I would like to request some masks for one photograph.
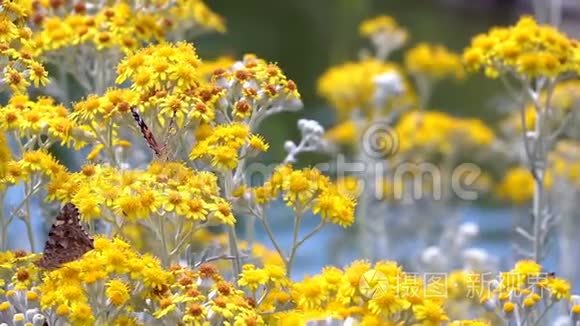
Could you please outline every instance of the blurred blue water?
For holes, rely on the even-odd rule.
[[[20,249],[30,251],[30,243],[27,234],[25,224],[22,220],[17,218],[10,224],[8,231],[8,240],[9,248]],[[14,211],[24,198],[24,185],[18,185],[8,188],[4,205],[2,209],[3,209],[4,216],[8,216]],[[40,216],[42,215],[37,201],[31,201],[30,210],[32,218],[33,230],[36,235],[42,234],[43,226],[43,220]],[[35,240],[36,249],[39,250],[39,245],[38,236],[35,236],[36,242]]]
[[[468,246],[472,248],[480,248],[497,257],[498,257],[501,269],[505,270],[513,267],[514,260],[518,257],[514,252],[512,243],[516,237],[513,232],[515,220],[523,217],[527,214],[525,209],[494,208],[470,206],[461,208],[459,212],[463,222],[473,222],[479,225],[480,233]],[[341,267],[356,259],[364,259],[360,252],[356,237],[350,231],[334,225],[328,225],[319,233],[304,243],[298,252],[292,275],[298,279],[308,275],[319,273],[324,266],[331,264]],[[283,248],[289,248],[292,239],[293,225],[290,208],[284,207],[283,203],[276,203],[269,209],[270,225]],[[319,222],[319,217],[308,215],[303,220],[300,234],[304,235],[314,228]],[[258,223],[256,239],[269,247],[273,248],[263,228]],[[543,264],[549,271],[556,271],[556,254],[551,254]]]

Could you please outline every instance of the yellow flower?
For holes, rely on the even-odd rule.
[[[521,260],[516,263],[514,267],[513,272],[522,274],[526,276],[536,276],[541,272],[542,268],[543,267],[534,261],[530,260]]]
[[[139,326],[140,324],[135,317],[125,316],[120,316],[116,318],[113,324],[115,326]]]
[[[268,280],[268,275],[264,269],[259,269],[255,266],[251,264],[247,264],[243,266],[243,269],[238,280],[238,284],[241,286],[246,287],[252,291],[256,291],[259,287],[266,284]]]
[[[302,309],[320,309],[322,303],[328,299],[327,292],[324,281],[319,275],[315,277],[307,277],[299,283],[295,283],[293,287],[293,296],[298,305]]]
[[[284,182],[282,186],[286,194],[284,198],[288,203],[290,205],[298,205],[296,206],[304,205],[307,201],[311,200],[315,190],[314,186],[311,183],[312,180],[309,180],[302,171],[292,171],[290,175],[286,176]]]
[[[396,125],[394,131],[398,141],[398,149],[400,153],[418,153],[425,155],[432,153],[440,153],[444,155],[448,154],[453,150],[457,151],[460,149],[472,150],[473,148],[480,149],[486,149],[492,144],[495,138],[493,131],[479,120],[473,119],[464,119],[453,117],[442,112],[432,111],[412,111],[405,114]]]
[[[116,306],[120,306],[126,303],[130,298],[130,293],[127,284],[117,279],[115,279],[108,282],[105,292],[108,298],[112,304]]]
[[[382,15],[377,17],[365,20],[359,25],[359,34],[364,37],[370,38],[379,52],[379,55],[389,54],[388,52],[398,49],[407,41],[407,33],[405,29],[401,28],[393,18],[385,15]],[[382,53],[379,51],[386,51],[388,53]]]
[[[395,292],[389,290],[377,292],[373,297],[368,303],[368,308],[372,313],[376,315],[389,316],[391,315],[407,309],[411,306],[410,302],[404,299],[399,297]]]
[[[267,275],[269,283],[270,282],[277,286],[286,286],[290,283],[286,276],[286,271],[285,267],[278,264],[268,263],[266,260],[265,264],[264,269]],[[276,252],[272,253],[277,256],[279,254]]]
[[[236,220],[232,212],[230,204],[224,200],[218,200],[217,202],[208,206],[209,211],[210,210],[212,218],[216,220],[221,224],[230,225],[230,226],[235,224]]]
[[[509,314],[511,314],[516,309],[516,305],[513,303],[508,301],[504,303],[503,308],[504,313]]]
[[[561,278],[549,278],[547,282],[547,286],[550,291],[552,297],[556,300],[569,299],[571,294],[571,284],[567,281]]]
[[[341,118],[348,118],[354,109],[360,109],[370,116],[377,109],[386,109],[384,108],[375,108],[375,94],[377,89],[375,78],[379,75],[392,72],[399,73],[399,68],[393,64],[387,63],[374,59],[367,59],[357,62],[350,62],[330,68],[319,79],[317,85],[318,94],[323,97],[337,109]],[[403,107],[415,102],[412,93],[408,93],[400,96],[391,103],[388,103],[387,110]],[[410,91],[411,87],[406,82],[405,89]]]
[[[251,149],[256,151],[259,152],[265,152],[268,150],[269,146],[261,135],[251,135],[249,139],[249,145]]]
[[[345,227],[351,226],[354,221],[355,206],[355,201],[348,197],[340,195],[336,191],[328,189],[323,191],[316,199],[313,208],[313,213],[320,213],[323,220]]]
[[[208,214],[207,205],[202,199],[196,197],[191,199],[187,200],[185,204],[187,207],[185,212],[185,216],[190,219],[198,221],[202,221],[206,220]]]
[[[330,141],[334,143],[341,144],[354,144],[357,140],[357,128],[355,122],[351,120],[347,120],[339,124],[326,131],[324,137]]]
[[[209,325],[206,319],[207,312],[207,308],[197,303],[190,303],[187,308],[186,313],[183,318],[183,322],[187,325]]]
[[[370,36],[376,33],[379,33],[385,31],[390,31],[398,29],[399,27],[396,21],[392,17],[384,15],[382,15],[363,21],[359,27],[359,31],[362,36]]]
[[[77,303],[72,305],[71,311],[69,317],[72,322],[76,325],[91,325],[94,323],[94,319],[93,312],[91,308],[88,304],[82,303]]]
[[[413,312],[415,317],[422,325],[427,326],[432,326],[441,325],[449,320],[442,306],[438,303],[429,300],[425,300],[421,305],[413,306]]]
[[[0,312],[4,312],[8,310],[11,306],[9,302],[7,301],[5,301],[0,303]]]
[[[102,216],[100,206],[104,201],[102,197],[97,194],[93,192],[89,192],[89,189],[83,189],[75,194],[73,197],[73,202],[79,210],[79,212],[83,219],[88,220]]]
[[[445,47],[441,45],[432,45],[425,43],[421,43],[405,53],[405,65],[408,71],[412,74],[421,74],[429,78],[438,79],[449,77],[460,79],[464,76],[463,64],[459,55],[452,53]]]

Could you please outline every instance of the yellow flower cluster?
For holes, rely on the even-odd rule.
[[[292,301],[291,292],[291,287],[292,283],[287,277],[286,271],[284,266],[277,264],[265,264],[262,269],[251,264],[244,265],[237,283],[241,287],[251,293],[251,298],[255,300],[258,311],[262,313],[270,313],[276,311],[284,310],[284,306],[287,306]]]
[[[398,25],[396,21],[391,16],[382,15],[363,21],[359,27],[359,34],[364,37],[370,39],[374,46],[377,52],[377,56],[381,58],[385,58],[393,51],[404,45],[408,37],[407,31]]]
[[[138,101],[138,94],[127,89],[109,89],[103,96],[90,95],[84,100],[74,104],[73,111],[70,115],[71,119],[89,131],[96,133],[105,126],[113,129],[113,136],[116,136],[119,122],[128,115],[131,105]]]
[[[8,312],[16,316],[22,302],[28,307],[39,307],[39,311],[50,323],[65,322],[75,325],[90,325],[96,323],[136,325],[148,318],[154,318],[158,323],[194,325],[220,324],[235,325],[300,325],[313,320],[331,319],[371,325],[407,322],[414,325],[489,325],[497,323],[496,317],[479,315],[480,320],[459,320],[450,322],[453,305],[467,302],[496,308],[498,315],[509,317],[516,309],[532,310],[540,307],[540,302],[547,300],[557,301],[570,299],[571,286],[567,281],[542,271],[542,266],[532,261],[524,260],[517,262],[512,270],[500,274],[497,284],[492,287],[485,275],[466,271],[455,271],[446,278],[426,278],[414,273],[407,273],[393,261],[380,261],[373,265],[365,261],[356,261],[343,269],[331,266],[325,267],[321,273],[295,282],[287,278],[285,268],[280,264],[266,264],[261,267],[251,264],[244,265],[236,286],[226,281],[215,264],[203,263],[194,269],[177,265],[164,269],[158,259],[148,254],[140,255],[122,240],[96,237],[95,248],[79,259],[52,271],[40,272],[32,262],[36,256],[20,252],[0,252],[0,314]]]
[[[247,156],[249,155],[267,151],[269,146],[261,136],[257,135],[251,135],[247,125],[239,123],[233,123],[226,125],[219,125],[208,131],[209,135],[201,139],[200,138],[190,153],[190,158],[193,160],[201,158],[207,158],[213,167],[219,170],[229,170],[233,169],[238,165],[239,159],[239,155]]]
[[[38,176],[47,180],[54,178],[66,172],[66,168],[62,165],[51,155],[45,150],[39,150],[35,151],[29,151],[25,152],[20,160],[11,160],[6,162],[6,169],[4,178],[0,180],[1,185],[10,185],[17,184],[21,182],[31,180]]]
[[[492,298],[496,298],[502,306],[503,312],[508,315],[515,313],[515,310],[520,309],[532,310],[548,298],[553,302],[563,300],[569,299],[571,295],[571,286],[569,282],[561,278],[552,275],[542,270],[542,266],[531,260],[522,260],[517,262],[512,270],[501,274],[499,286],[490,294]],[[522,303],[513,302],[514,298],[522,298]]]
[[[246,55],[242,61],[232,65],[230,59],[202,64],[192,44],[182,42],[174,44],[161,44],[148,47],[126,57],[118,66],[117,83],[131,82],[131,89],[109,89],[103,96],[90,95],[85,99],[75,104],[71,118],[93,137],[94,147],[88,158],[93,161],[104,148],[109,159],[114,156],[113,147],[130,145],[120,137],[122,124],[129,124],[133,129],[138,128],[130,114],[130,108],[138,106],[153,135],[169,135],[170,121],[174,121],[178,130],[173,140],[185,142],[186,146],[191,146],[184,132],[195,128],[196,141],[191,151],[190,159],[207,158],[216,169],[235,168],[239,159],[253,156],[268,149],[268,145],[262,137],[249,132],[264,118],[285,108],[299,103],[300,96],[293,81],[286,78],[278,66],[266,62],[251,55]],[[230,67],[217,66],[228,63]]]
[[[331,318],[338,320],[350,319],[363,325],[378,325],[402,322],[402,316],[407,316],[409,324],[434,325],[440,325],[446,322],[448,318],[443,308],[444,297],[435,295],[436,291],[430,288],[433,284],[424,284],[423,280],[414,274],[407,274],[396,263],[389,261],[380,261],[373,266],[365,261],[356,261],[343,270],[335,267],[327,267],[323,269],[322,273],[294,283],[292,287],[292,298],[296,305],[295,310],[275,314],[273,318],[281,325],[294,324],[303,324],[307,321]]]
[[[246,54],[241,61],[226,69],[224,68],[215,70],[211,79],[216,88],[225,90],[221,97],[222,102],[228,100],[222,110],[226,111],[225,122],[242,121],[247,123],[253,128],[266,117],[271,114],[278,112],[283,108],[292,109],[299,109],[302,105],[297,87],[293,80],[287,78],[282,70],[276,64],[267,62],[251,54]]]
[[[202,65],[193,46],[187,43],[178,43],[174,45],[163,44],[149,47],[125,58],[119,65],[117,83],[121,83],[128,79],[131,81],[131,88],[139,93],[139,98],[145,108],[157,105],[161,107],[161,113],[166,115],[166,111],[176,114],[178,121],[182,121],[187,110],[192,110],[186,120],[194,119],[204,123],[213,122],[217,110],[231,109],[231,120],[249,121],[253,114],[257,114],[263,104],[286,99],[299,99],[300,96],[293,81],[287,79],[279,67],[251,55],[246,55],[240,65],[222,66],[218,68],[214,64],[207,66]],[[205,79],[210,68],[214,68],[210,84]],[[225,109],[223,101],[232,97],[236,102],[226,104]],[[223,64],[230,64],[226,59]]]
[[[32,6],[32,2],[27,0],[22,1],[2,0],[1,5],[2,11],[0,14],[0,52],[2,76],[0,82],[0,90],[4,90],[7,85],[14,93],[24,93],[26,89],[32,82],[36,86],[46,85],[49,81],[47,72],[42,64],[35,59],[36,45],[32,37],[32,31],[25,23],[31,14]]]
[[[494,142],[495,138],[494,132],[481,121],[476,119],[472,119],[456,118],[441,112],[431,111],[411,111],[403,116],[394,129],[399,140],[399,150],[403,153],[419,151],[423,153],[435,152],[436,153],[449,153],[454,150],[465,147],[470,148],[485,148],[490,146]]]
[[[35,101],[30,100],[27,95],[13,95],[10,99],[9,103],[0,110],[0,128],[7,132],[16,132],[34,142],[28,145],[25,149],[29,148],[33,145],[39,145],[43,148],[47,148],[53,143],[58,143],[68,146],[72,144],[78,149],[86,145],[87,141],[92,139],[88,138],[83,128],[70,119],[68,111],[64,106],[55,104],[52,98],[41,97]]]
[[[248,295],[241,289],[226,281],[215,266],[209,263],[204,263],[196,270],[175,265],[170,268],[174,281],[165,291],[160,292],[156,304],[157,308],[152,315],[164,324],[206,325],[214,324],[233,325],[264,325],[264,321],[256,309],[259,304],[256,298]]]
[[[323,221],[339,225],[343,227],[349,227],[354,221],[354,214],[356,203],[354,199],[340,192],[338,188],[325,176],[318,170],[313,168],[309,168],[300,170],[294,170],[291,166],[285,165],[277,168],[274,172],[270,179],[261,186],[252,189],[253,195],[259,204],[264,204],[282,196],[287,205],[292,207],[295,211],[304,212],[308,209],[312,209],[315,214],[320,214]]]
[[[141,94],[146,94],[150,92],[160,91],[185,93],[195,88],[198,84],[198,79],[197,68],[201,62],[193,45],[185,42],[180,42],[175,44],[161,44],[152,46],[142,49],[134,54],[127,56],[119,65],[117,69],[118,76],[116,82],[120,84],[127,80],[131,80],[131,89],[135,90]]]
[[[156,252],[168,262],[176,259],[185,249],[195,231],[203,227],[214,225],[233,225],[236,221],[230,203],[220,197],[216,176],[208,172],[198,172],[190,169],[179,163],[154,162],[145,170],[122,170],[106,165],[97,165],[87,164],[78,172],[70,172],[45,151],[26,151],[21,160],[9,161],[6,165],[5,175],[1,181],[3,186],[26,182],[34,184],[32,191],[38,192],[42,187],[46,187],[46,200],[74,203],[79,210],[82,219],[86,221],[97,219],[107,222],[111,227],[111,233],[125,235],[129,238],[140,238],[131,236],[132,232],[137,232],[141,238],[151,235],[163,240],[160,248],[156,242],[149,243],[152,251]]]
[[[184,31],[194,27],[199,31],[214,30],[222,32],[226,29],[220,16],[214,13],[200,0],[183,0],[175,2],[159,1],[140,3],[138,8],[133,7],[127,2],[115,2],[109,6],[93,8],[89,8],[82,2],[75,3],[60,1],[40,1],[35,8],[33,20],[40,28],[34,36],[35,43],[41,52],[49,52],[69,47],[77,47],[83,45],[92,45],[98,50],[114,48],[126,53],[136,50],[146,42],[160,41],[175,31]],[[57,16],[59,12],[73,13],[63,17]]]
[[[452,52],[442,45],[433,45],[425,43],[420,43],[413,48],[407,51],[405,55],[405,67],[410,74],[423,75],[435,80],[449,77],[459,79],[464,78],[464,70],[460,56]]]
[[[40,304],[39,300],[41,295],[38,285],[40,280],[37,268],[31,262],[36,258],[36,254],[29,254],[23,251],[6,251],[0,253],[0,319],[2,322],[15,323],[25,319],[23,307],[31,309],[40,308]]]
[[[275,265],[267,265],[262,269],[247,264],[239,281],[240,289],[227,282],[214,265],[207,263],[202,264],[196,269],[174,265],[165,270],[158,259],[148,254],[140,255],[125,242],[117,238],[111,240],[98,236],[94,241],[95,249],[88,252],[78,260],[68,263],[53,271],[41,271],[32,263],[37,255],[29,255],[23,252],[0,252],[0,312],[3,318],[9,313],[17,319],[23,308],[39,308],[38,313],[50,324],[92,325],[96,324],[139,325],[145,320],[166,324],[204,325],[215,324],[246,325],[265,325],[259,311],[267,313],[286,297],[285,304],[291,300],[287,288],[289,284],[282,267]],[[269,292],[262,298],[258,297],[254,287],[256,278],[264,282],[258,285]]]
[[[374,99],[377,88],[375,78],[380,75],[391,72],[395,72],[400,74],[400,70],[395,64],[387,63],[374,59],[366,59],[356,62],[350,62],[329,68],[319,79],[317,86],[318,94],[326,99],[333,107],[337,109],[342,119],[349,118],[351,113],[355,110],[360,109],[368,115],[372,114],[374,109],[384,109],[388,110],[407,106],[414,103],[414,96],[410,90],[410,85],[406,83],[404,94],[396,97],[392,102],[387,104],[388,108],[375,108]]]
[[[324,138],[329,141],[336,144],[354,144],[357,140],[357,125],[353,120],[349,119],[336,125],[330,129],[325,133]]]
[[[493,78],[505,73],[516,73],[522,76],[533,78],[538,76],[555,77],[570,72],[580,72],[580,51],[577,40],[572,39],[560,32],[552,26],[540,25],[531,17],[522,17],[514,26],[503,28],[497,27],[492,29],[487,33],[478,35],[473,38],[470,46],[464,51],[463,60],[469,69],[476,70],[484,69],[486,75]]]
[[[403,33],[406,37],[406,31],[400,27],[393,17],[382,15],[364,21],[360,24],[359,28],[359,32],[361,36],[367,37],[371,36],[375,34],[386,33]]]
[[[110,216],[106,211],[113,212],[118,216],[123,216],[131,221],[146,219],[157,214],[173,214],[185,219],[198,222],[214,222],[218,224],[232,224],[236,221],[232,214],[229,204],[218,196],[219,192],[215,175],[205,172],[196,172],[179,163],[167,163],[153,162],[146,171],[137,170],[121,171],[111,167],[96,165],[85,165],[80,172],[60,175],[51,180],[48,186],[49,191],[48,200],[71,201],[78,207],[82,217],[88,220],[94,218],[101,217],[115,225],[115,220],[109,220]]]
[[[111,310],[111,315],[128,316],[133,312],[133,305],[126,303],[137,298],[144,300],[150,299],[156,301],[158,293],[163,293],[163,290],[168,288],[172,281],[172,276],[162,268],[158,259],[148,254],[142,255],[137,254],[128,244],[119,239],[110,240],[98,237],[94,240],[95,249],[88,252],[81,259],[71,262],[60,268],[46,273],[40,286],[41,298],[40,302],[42,309],[46,311],[51,310],[55,311],[57,319],[63,319],[75,325],[90,325],[101,322],[110,318],[105,315],[100,315],[95,312]]]

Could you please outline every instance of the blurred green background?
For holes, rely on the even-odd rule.
[[[392,15],[409,33],[410,37],[405,47],[394,54],[391,59],[400,63],[405,50],[420,42],[440,43],[459,53],[468,45],[472,36],[487,31],[492,25],[507,25],[516,21],[519,14],[517,2],[504,0],[492,1],[456,1],[452,4],[441,1],[417,0],[316,0],[275,1],[267,0],[247,0],[243,1],[207,1],[209,6],[226,19],[228,30],[225,35],[211,34],[197,39],[195,43],[203,59],[211,59],[224,54],[240,58],[245,53],[254,53],[267,60],[278,63],[289,77],[296,81],[305,105],[303,111],[278,115],[266,121],[261,131],[271,144],[271,151],[262,160],[276,162],[284,157],[282,145],[284,140],[297,138],[296,120],[300,118],[316,119],[327,128],[335,124],[334,113],[316,93],[316,83],[319,76],[332,65],[356,59],[360,49],[370,45],[358,36],[358,25],[363,20],[381,14]],[[457,115],[478,117],[490,122],[496,121],[502,114],[501,83],[484,79],[481,75],[471,75],[465,82],[444,81],[437,85],[430,105],[435,109],[451,112]]]

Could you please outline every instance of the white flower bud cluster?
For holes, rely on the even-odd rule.
[[[283,163],[294,163],[298,154],[305,152],[312,152],[321,150],[326,147],[326,143],[322,137],[324,133],[324,129],[318,122],[314,120],[300,119],[298,122],[298,128],[301,133],[301,140],[299,144],[296,144],[292,141],[285,141],[284,148],[288,154]]]
[[[0,326],[9,325],[19,325],[23,326],[26,325],[41,326],[45,325],[46,318],[40,311],[36,303],[28,302],[24,291],[16,291],[7,297],[7,301],[3,302],[2,307],[0,310]]]
[[[450,269],[457,268],[457,266],[450,266],[451,262],[462,261],[462,269],[469,271],[477,271],[482,272],[487,271],[492,272],[497,270],[498,264],[497,257],[490,255],[485,249],[468,247],[467,246],[479,233],[479,226],[472,222],[464,222],[457,226],[454,225],[445,231],[438,246],[432,246],[423,250],[420,257],[420,262],[425,270],[434,271],[447,271]]]
[[[395,71],[391,71],[376,76],[374,80],[376,87],[374,97],[375,105],[379,108],[384,106],[388,100],[395,96],[402,94],[405,90],[405,86],[402,79],[401,75]]]
[[[423,250],[421,254],[421,263],[426,266],[429,266],[429,271],[437,272],[446,270],[447,260],[440,248],[437,246],[430,246]]]

